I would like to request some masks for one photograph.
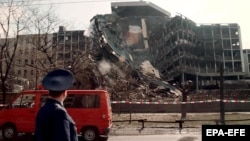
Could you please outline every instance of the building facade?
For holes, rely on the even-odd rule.
[[[244,49],[243,51],[244,61],[244,65],[245,67],[244,66],[245,70],[245,77],[249,78],[250,76],[250,49]]]
[[[44,34],[40,35],[36,34],[32,34],[28,35],[21,35],[19,36],[17,49],[15,57],[13,64],[13,71],[15,76],[26,79],[30,81],[29,88],[36,88],[36,86],[40,84],[42,78],[49,69],[51,65],[48,60],[52,55],[52,50],[51,46],[52,40],[52,34]]]
[[[1,47],[6,49],[2,53],[4,57],[5,61],[2,62],[2,73],[9,72],[6,84],[7,83],[14,87],[10,89],[14,90],[12,91],[17,91],[23,89],[29,89],[33,88],[37,85],[41,78],[42,72],[46,71],[41,69],[42,68],[47,68],[48,65],[47,60],[47,56],[51,54],[52,52],[49,47],[51,44],[52,36],[48,34],[49,35],[43,35],[32,34],[28,35],[18,35],[18,37],[17,38],[13,38],[1,39],[1,43],[7,43],[5,47],[3,46]],[[44,53],[44,49],[46,49],[46,54]],[[8,52],[10,52],[9,56]],[[13,60],[12,58],[13,55]]]
[[[41,83],[42,79],[46,74],[49,71],[55,68],[66,68],[70,69],[72,61],[75,61],[74,55],[78,54],[80,50],[81,51],[85,50],[84,40],[86,39],[83,36],[83,30],[72,31],[68,31],[62,26],[60,26],[58,32],[50,34],[43,34],[39,35],[37,34],[19,35],[16,50],[15,56],[11,68],[11,76],[15,77],[15,82],[23,86],[26,82],[28,86],[23,88],[29,89],[33,89],[37,87]],[[13,52],[14,50],[14,45],[9,45],[10,51]],[[14,42],[15,38],[9,38],[8,41],[10,43]],[[3,68],[7,66],[3,64]]]
[[[52,46],[53,50],[56,54],[55,53],[56,59],[56,67],[69,68],[71,68],[73,64],[75,58],[74,56],[78,55],[79,51],[86,51],[86,45],[85,43],[86,39],[84,36],[84,30],[67,31],[65,27],[64,26],[60,26],[58,32],[54,33],[53,34],[53,44]]]

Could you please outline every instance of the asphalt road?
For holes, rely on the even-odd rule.
[[[141,140],[146,141],[156,141],[154,140],[161,141],[167,141],[165,140],[172,141],[201,141],[201,135],[199,134],[193,134],[189,133],[187,134],[170,134],[152,135],[118,135],[120,136],[114,135],[110,135],[108,141],[141,141]],[[25,135],[21,135],[15,140],[13,141],[32,141],[32,136],[27,134]],[[0,141],[4,141],[2,138]]]
[[[122,127],[113,127],[111,130],[108,141],[127,141],[128,139],[128,137],[130,141],[141,141],[139,140],[149,141],[152,139],[156,139],[159,141],[163,140],[180,141],[199,141],[195,139],[199,139],[199,136],[201,136],[201,129],[199,128],[183,128],[181,131],[177,128],[158,128],[160,127],[154,128],[147,128],[141,129],[140,127],[138,128],[132,127],[134,128]],[[19,134],[18,138],[12,141],[32,141],[32,135],[30,134]],[[2,138],[1,133],[1,129],[0,131],[0,141],[4,141]],[[187,136],[189,137],[184,139],[186,140],[178,140],[183,137],[187,137]],[[80,138],[79,141],[81,141]],[[156,137],[158,138],[153,138]]]

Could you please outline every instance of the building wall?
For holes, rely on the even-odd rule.
[[[30,82],[30,87],[34,88],[37,85],[41,83],[41,79],[44,74],[45,74],[46,70],[50,65],[47,60],[47,58],[48,58],[46,54],[50,54],[51,52],[51,43],[52,37],[53,36],[49,35],[46,37],[46,41],[44,41],[45,37],[44,35],[38,35],[33,34],[29,35],[20,35],[19,38],[18,45],[13,65],[14,75],[18,77],[28,79]],[[43,48],[47,48],[47,53],[42,52]]]
[[[152,60],[153,64],[167,77],[175,77],[187,78],[186,76],[182,77],[183,73],[189,75],[189,79],[193,79],[196,82],[195,77],[199,77],[199,80],[204,79],[209,80],[212,84],[216,79],[218,80],[220,76],[220,65],[223,64],[224,72],[225,79],[231,80],[235,80],[239,79],[243,76],[245,71],[244,66],[243,54],[240,35],[240,27],[236,24],[208,24],[198,25],[190,20],[180,15],[174,17],[170,20],[166,20],[163,24],[163,28],[152,32],[149,36],[150,49],[153,55]]]
[[[74,55],[78,55],[80,51],[85,51],[85,39],[83,35],[83,30],[70,31],[66,31],[66,29],[62,26],[60,26],[58,32],[50,34],[40,34],[42,35],[35,34],[19,35],[15,57],[13,61],[12,70],[12,76],[17,77],[23,80],[29,80],[30,88],[34,88],[41,83],[42,79],[46,74],[49,71],[55,68],[69,68],[73,64],[71,64],[74,59]],[[11,38],[7,40],[11,43],[10,46],[10,51],[13,52],[14,41],[17,38]],[[4,63],[3,65],[5,68],[6,66]]]
[[[215,63],[218,62],[222,62],[224,67],[224,73],[230,76],[231,75],[240,75],[243,71],[244,73],[244,64],[243,55],[240,36],[239,37],[240,31],[240,27],[236,24],[212,24],[208,25],[203,25],[199,26],[200,34],[201,32],[200,37],[204,39],[204,43],[205,53],[206,56],[210,56],[213,60],[214,63],[211,66],[205,65],[215,71],[213,73],[219,72],[219,65]]]

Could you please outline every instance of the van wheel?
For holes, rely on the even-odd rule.
[[[98,136],[98,132],[95,128],[91,127],[86,127],[88,128],[84,128],[82,131],[82,137],[84,141],[96,141],[97,140],[99,135]]]
[[[10,124],[5,124],[2,129],[2,135],[4,139],[8,141],[11,140],[12,140],[17,137],[18,133],[17,134],[17,130],[15,126],[16,125]]]

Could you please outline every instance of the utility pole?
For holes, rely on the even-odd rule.
[[[220,121],[221,125],[224,125],[225,123],[225,116],[224,101],[224,68],[223,61],[220,65]]]

